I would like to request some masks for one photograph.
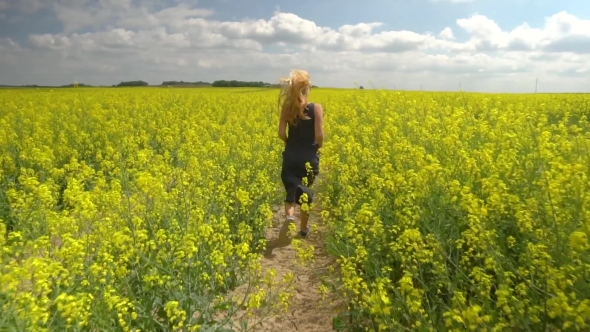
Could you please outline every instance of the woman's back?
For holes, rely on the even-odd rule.
[[[288,221],[293,221],[296,205],[313,204],[313,193],[310,189],[319,173],[319,158],[318,151],[323,144],[323,110],[321,104],[308,103],[308,95],[312,85],[307,72],[300,70],[293,70],[288,79],[282,79],[282,86],[279,101],[281,105],[281,113],[279,121],[278,135],[285,144],[281,172],[281,179],[286,190],[285,203],[285,211]],[[304,237],[308,236],[310,229],[308,224],[309,214],[308,209],[301,209],[300,235]]]
[[[295,125],[288,123],[288,134],[284,154],[283,156],[290,161],[295,162],[313,162],[317,161],[318,146],[315,137],[315,118],[314,103],[309,103],[304,110],[305,115],[309,118],[305,119],[298,118]]]

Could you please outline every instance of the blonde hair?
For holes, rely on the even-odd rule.
[[[289,78],[284,78],[280,80],[281,90],[279,97],[279,104],[281,108],[281,115],[285,118],[287,122],[293,125],[296,125],[297,119],[307,119],[309,118],[304,112],[307,102],[306,98],[312,86],[308,72],[303,70],[291,70]]]

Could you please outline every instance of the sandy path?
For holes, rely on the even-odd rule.
[[[292,236],[285,235],[287,228],[285,221],[286,217],[283,206],[275,207],[272,225],[267,231],[267,250],[263,253],[262,262],[263,273],[273,268],[276,272],[276,280],[280,282],[286,273],[292,272],[294,276],[292,283],[293,290],[289,308],[286,312],[270,316],[263,314],[265,320],[254,327],[249,323],[248,331],[273,332],[288,332],[293,331],[316,332],[326,332],[333,331],[332,320],[336,313],[342,310],[334,296],[330,294],[324,296],[320,293],[319,289],[323,279],[330,278],[330,266],[335,267],[335,260],[325,251],[325,227],[321,224],[318,205],[311,212],[309,223],[312,228],[310,235],[302,240],[298,235]],[[305,265],[300,263],[297,256],[298,251],[295,244],[300,241],[302,247],[308,251],[313,250],[313,259],[307,259]],[[295,219],[296,230],[299,231],[299,209],[297,209]],[[258,323],[261,317],[254,317],[249,321]],[[241,293],[244,291],[237,288],[234,293]]]
[[[277,278],[281,278],[284,273],[291,272],[295,275],[294,282],[295,293],[291,301],[290,307],[287,313],[270,319],[261,326],[257,327],[255,331],[267,332],[274,331],[297,331],[320,332],[332,331],[332,319],[337,309],[329,296],[322,299],[319,289],[323,277],[328,277],[328,268],[334,264],[334,259],[325,252],[324,228],[316,211],[312,211],[309,223],[313,229],[307,239],[301,239],[305,248],[313,248],[313,261],[301,266],[297,261],[297,251],[284,234],[286,226],[284,208],[280,207],[275,213],[273,220],[273,227],[268,230],[267,238],[269,240],[262,264],[264,269],[273,268],[277,270]],[[299,214],[297,211],[295,220],[296,230],[299,230]]]

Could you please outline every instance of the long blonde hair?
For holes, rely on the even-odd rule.
[[[310,118],[304,113],[304,110],[307,105],[307,100],[306,98],[312,86],[308,72],[303,70],[291,70],[289,78],[284,78],[280,80],[281,90],[279,97],[279,104],[281,108],[281,115],[285,118],[287,122],[293,125],[296,125],[298,119],[306,119]]]

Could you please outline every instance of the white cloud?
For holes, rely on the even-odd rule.
[[[379,27],[384,24],[380,22],[374,22],[372,23],[362,23],[355,25],[345,25],[341,26],[338,30],[342,34],[354,37],[364,37],[370,35],[374,29]]]
[[[566,52],[590,54],[590,20],[583,20],[563,11],[548,17],[543,28],[532,28],[526,22],[511,31],[504,31],[492,20],[482,15],[476,14],[468,18],[456,20],[459,27],[471,34],[471,39],[467,44],[477,50],[527,51],[536,50],[543,50],[549,52]]]
[[[317,85],[350,86],[355,82],[374,81],[379,86],[433,89],[457,89],[457,82],[462,80],[464,89],[530,91],[535,77],[540,77],[540,88],[590,90],[590,22],[563,11],[547,18],[544,27],[531,27],[525,23],[511,30],[505,30],[481,13],[456,21],[456,28],[468,34],[467,40],[459,40],[451,27],[445,27],[436,35],[404,30],[386,30],[380,21],[344,25],[337,28],[326,27],[292,13],[276,12],[271,18],[224,21],[210,19],[213,11],[183,2],[168,8],[157,7],[155,1],[137,6],[130,0],[122,1],[58,0],[50,7],[65,26],[61,34],[30,34],[28,46],[7,39],[0,43],[0,50],[7,56],[0,59],[0,83],[30,84],[34,81],[45,84],[63,84],[75,80],[89,84],[113,84],[125,80],[142,79],[157,85],[166,80],[197,80],[234,79],[275,81],[291,68],[299,67],[310,70]],[[93,32],[78,32],[91,27]]]
[[[438,36],[442,39],[447,40],[451,40],[455,39],[451,28],[449,27],[445,27],[439,34]]]

